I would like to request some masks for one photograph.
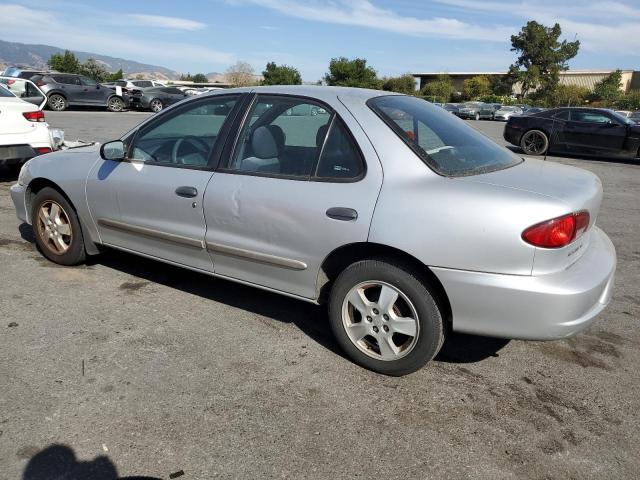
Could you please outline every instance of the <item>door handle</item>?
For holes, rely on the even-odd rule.
[[[357,211],[351,208],[341,207],[333,207],[326,210],[326,215],[330,218],[337,220],[346,221],[356,220],[358,217]]]
[[[195,197],[198,195],[198,191],[195,187],[189,186],[179,186],[175,191],[176,195],[181,196],[179,197],[191,198]]]

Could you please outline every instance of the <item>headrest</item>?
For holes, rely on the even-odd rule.
[[[253,133],[251,139],[251,143],[254,156],[261,159],[275,158],[278,157],[278,148],[272,132],[265,126],[259,126]]]
[[[280,152],[284,149],[286,137],[284,132],[282,128],[278,125],[271,124],[266,126],[269,130],[273,136],[275,140]]]
[[[325,139],[328,129],[329,125],[325,124],[320,127],[317,132],[316,137],[316,145],[317,147],[321,147]]]

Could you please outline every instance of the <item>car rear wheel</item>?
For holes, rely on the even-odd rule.
[[[164,106],[161,100],[157,99],[154,99],[149,103],[151,111],[156,112],[156,113],[162,110]]]
[[[335,281],[331,291],[329,307],[330,323],[337,340],[343,349],[354,362],[368,369],[384,374],[398,376],[414,372],[422,367],[437,354],[444,340],[444,328],[442,314],[428,286],[410,268],[394,264],[391,260],[371,259],[357,262],[345,269]]]
[[[109,99],[107,105],[108,110],[112,112],[121,112],[124,110],[125,106],[123,99],[119,97],[115,96],[110,98]]]
[[[68,103],[64,96],[57,94],[53,94],[48,97],[47,104],[51,110],[56,111],[64,111],[68,107]]]
[[[75,265],[82,262],[86,258],[80,223],[75,211],[63,195],[53,188],[47,187],[37,193],[33,201],[32,220],[36,243],[43,255],[55,263],[63,265]]]
[[[529,130],[523,134],[520,144],[521,147],[524,152],[529,155],[541,155],[545,154],[549,146],[549,141],[547,135],[543,132],[539,130]]]

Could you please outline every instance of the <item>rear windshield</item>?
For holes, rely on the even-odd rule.
[[[404,142],[408,144],[425,163],[439,174],[454,177],[480,174],[508,168],[522,162],[521,158],[505,148],[498,145],[471,127],[461,120],[424,100],[414,97],[398,95],[371,98],[367,103]]]

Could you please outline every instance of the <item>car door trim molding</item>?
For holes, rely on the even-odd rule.
[[[168,241],[179,244],[198,248],[205,249],[205,244],[203,240],[157,230],[110,219],[102,218],[98,220],[98,225],[105,227],[159,239]]]
[[[300,261],[254,251],[210,242],[206,242],[206,248],[211,252],[224,254],[264,263],[270,264],[294,270],[303,270],[307,269],[307,264]]]

